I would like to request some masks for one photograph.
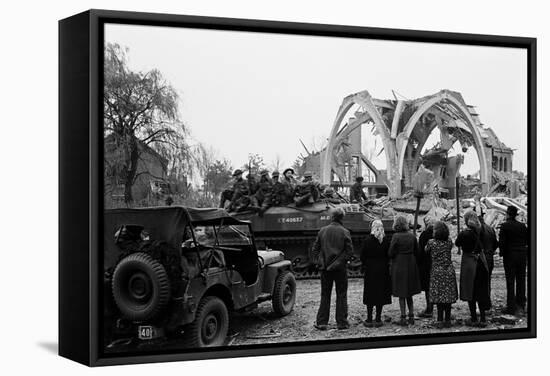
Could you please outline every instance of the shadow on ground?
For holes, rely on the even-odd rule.
[[[56,355],[58,354],[58,343],[56,342],[38,342],[37,345],[39,347],[46,351]]]

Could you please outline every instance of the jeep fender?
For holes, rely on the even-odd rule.
[[[208,286],[204,286],[204,280],[201,278],[197,278],[190,281],[184,297],[181,301],[178,307],[179,313],[178,311],[180,325],[187,324],[194,321],[196,311],[201,300],[206,296],[217,296],[225,303],[229,311],[234,310],[231,292],[229,288],[222,283],[225,281],[213,280]]]
[[[288,270],[291,271],[291,264],[290,260],[284,260],[268,265],[264,269],[264,274],[263,292],[266,293],[272,294],[275,283],[276,277],[281,273]]]

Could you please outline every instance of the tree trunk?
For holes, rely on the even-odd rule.
[[[126,162],[126,167],[124,179],[124,200],[127,205],[133,204],[132,186],[133,188],[134,180],[136,175],[139,156],[138,148],[136,140],[132,135],[131,139],[126,146],[129,148],[129,157]]]

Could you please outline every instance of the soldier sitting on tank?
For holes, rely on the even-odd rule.
[[[233,195],[231,199],[231,203],[227,211],[243,211],[247,209],[250,205],[249,188],[249,183],[242,178],[243,173],[241,169],[236,169],[233,174],[234,179],[233,190]]]
[[[222,208],[229,210],[229,206],[230,206],[232,198],[235,192],[231,189],[224,189],[221,194],[219,207]]]
[[[271,205],[271,201],[272,183],[268,170],[261,170],[261,175],[260,180],[258,184],[258,189],[255,194],[258,204],[260,208],[259,212],[261,216]]]
[[[295,195],[296,181],[294,177],[294,170],[291,168],[284,169],[282,182],[283,188],[283,193],[281,203],[282,207],[292,203]]]
[[[274,171],[272,174],[272,185],[270,197],[270,202],[271,206],[283,206],[282,202],[284,201],[285,192],[284,194],[284,188],[283,184],[279,181],[279,175],[280,175],[278,171]]]
[[[319,195],[318,182],[314,181],[311,172],[308,171],[304,173],[304,178],[301,183],[296,186],[294,200],[296,206],[302,206],[315,203],[319,199]]]
[[[323,189],[320,190],[320,199],[324,201],[336,204],[341,203],[342,201],[338,196],[332,187],[328,186]]]
[[[247,176],[248,188],[250,202],[249,207],[249,209],[257,210],[261,209],[256,195],[259,189],[259,184],[256,179],[254,175],[250,172]]]
[[[364,179],[362,176],[359,176],[355,178],[356,182],[351,186],[350,191],[350,202],[353,203],[362,203],[362,202],[367,200],[368,199],[366,195],[363,190],[362,183]]]

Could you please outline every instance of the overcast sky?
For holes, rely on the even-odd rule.
[[[518,49],[304,36],[110,24],[105,28],[105,40],[130,48],[128,53],[130,68],[144,72],[157,67],[179,93],[181,117],[191,131],[193,139],[212,146],[221,158],[228,158],[236,168],[245,164],[249,153],[260,153],[268,164],[278,157],[287,165],[291,165],[298,155],[305,152],[298,139],[310,147],[315,143],[318,147],[329,134],[337,111],[344,97],[366,89],[374,98],[393,99],[392,89],[409,99],[433,94],[444,88],[460,92],[467,103],[476,106],[482,122],[493,129],[502,141],[514,150],[514,168],[526,172],[527,162],[527,55],[525,50]],[[474,150],[466,156],[462,173],[473,173],[479,169]]]

